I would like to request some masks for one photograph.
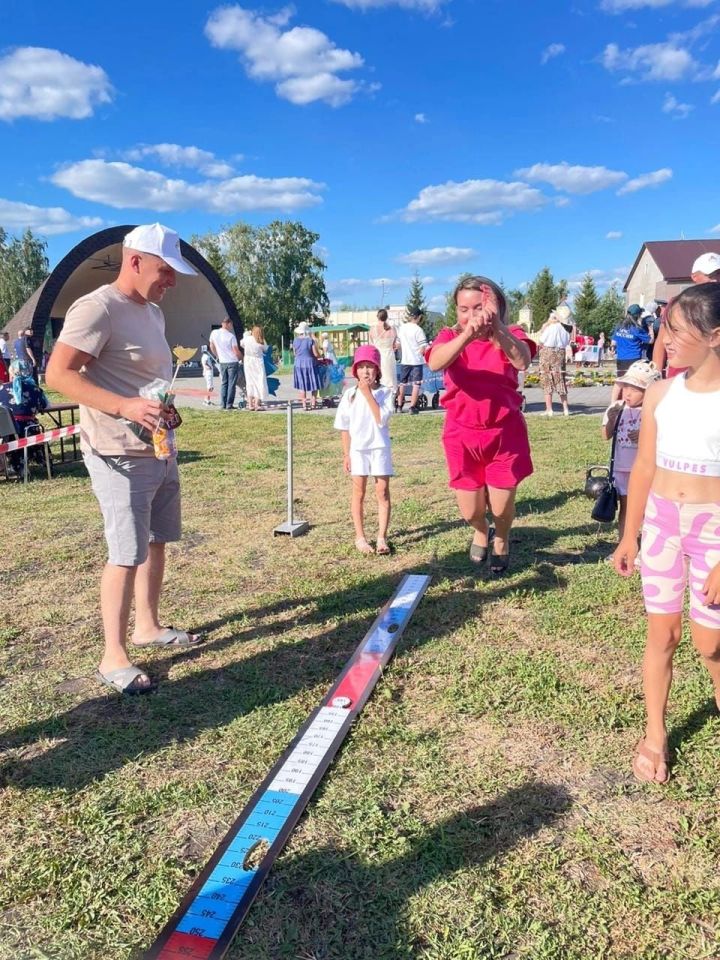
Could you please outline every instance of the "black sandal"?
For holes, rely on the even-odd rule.
[[[508,570],[510,558],[510,554],[498,554],[493,552],[490,557],[490,571],[492,574],[499,575],[504,573]]]
[[[488,550],[487,546],[482,546],[472,543],[470,547],[469,556],[472,563],[481,564],[487,560],[488,554]]]

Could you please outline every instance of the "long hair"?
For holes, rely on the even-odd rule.
[[[262,345],[266,344],[263,327],[259,325],[256,325],[252,327],[251,333],[256,342]]]
[[[720,327],[720,282],[708,282],[689,287],[680,293],[674,301],[668,312],[667,325],[672,330],[672,318],[676,311],[680,310],[688,323],[693,328],[703,337],[710,337],[714,331]]]
[[[377,318],[383,325],[386,332],[389,328],[388,317],[388,312],[385,308],[378,310],[377,314]]]
[[[489,286],[493,291],[497,298],[500,310],[500,320],[504,322],[507,312],[507,302],[504,294],[501,288],[493,281],[483,276],[478,275],[465,278],[458,282],[453,292],[452,297],[453,301],[457,306],[457,299],[458,295],[461,290],[481,290],[483,286]]]

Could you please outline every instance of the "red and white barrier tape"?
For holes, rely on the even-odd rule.
[[[0,443],[0,454],[10,452],[51,441],[57,439],[77,434],[80,430],[80,424],[74,424],[69,426],[58,428],[17,440],[4,443]]]

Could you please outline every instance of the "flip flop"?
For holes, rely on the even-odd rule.
[[[641,782],[652,782],[666,785],[670,777],[669,768],[669,755],[667,751],[660,752],[647,747],[644,737],[637,744],[632,766],[634,777]],[[639,762],[641,758],[647,760],[652,768],[652,775],[649,775]],[[657,774],[663,765],[665,769],[665,776],[660,779]]]
[[[125,668],[120,668],[104,674],[97,670],[95,676],[99,681],[117,692],[127,695],[136,695],[147,694],[154,690],[155,686],[145,672],[136,666],[132,665]],[[138,683],[139,678],[145,678],[150,681],[147,685]]]
[[[388,555],[391,553],[391,549],[385,540],[378,539],[376,547],[376,553],[379,555]]]
[[[171,626],[164,629],[162,633],[152,641],[140,643],[133,641],[132,645],[137,648],[158,647],[166,647],[170,646],[179,647],[194,647],[199,645],[204,642],[204,634],[199,634],[195,635]]]

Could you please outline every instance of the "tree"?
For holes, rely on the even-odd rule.
[[[506,297],[507,305],[507,324],[519,325],[519,312],[526,303],[526,294],[518,289],[506,290],[503,288]]]
[[[4,229],[0,226],[0,325],[5,326],[49,275],[49,263],[45,252],[47,245],[45,240],[35,237],[28,228],[21,237],[9,239]]]
[[[406,308],[409,313],[414,310],[418,310],[424,314],[427,312],[427,305],[425,300],[424,287],[417,271],[416,271],[411,282],[409,293],[406,302]]]
[[[265,226],[256,228],[241,222],[222,228],[220,234],[193,238],[193,244],[223,265],[225,281],[237,307],[244,329],[256,324],[263,325],[268,341],[278,343],[283,338],[288,342],[295,326],[302,321],[324,320],[330,309],[323,275],[325,265],[313,249],[320,236],[308,230],[298,221],[274,221]]]
[[[625,306],[624,299],[613,283],[601,297],[597,306],[588,316],[584,324],[583,332],[596,338],[603,331],[608,341],[611,334],[625,315]]]
[[[543,267],[529,286],[526,300],[532,311],[532,321],[534,329],[538,329],[544,324],[552,310],[560,303],[567,291],[567,281],[561,281],[556,284],[548,267]]]
[[[574,300],[574,304],[573,311],[577,328],[584,333],[586,332],[587,321],[589,316],[598,306],[600,302],[592,276],[588,271],[583,278],[580,289]]]

